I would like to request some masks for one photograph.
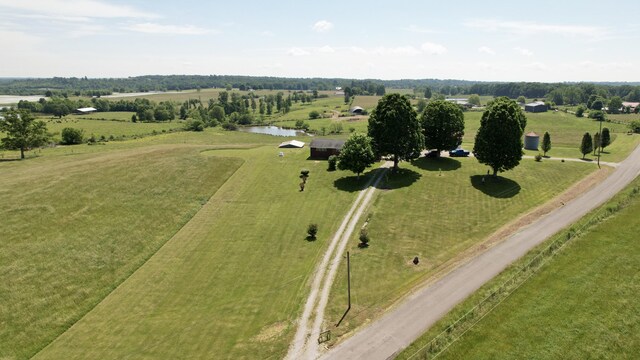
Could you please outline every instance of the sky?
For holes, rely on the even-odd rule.
[[[578,81],[640,81],[640,19],[636,0],[623,0],[610,3],[599,1],[474,1],[370,1],[326,0],[231,1],[53,0],[0,0],[0,77],[122,77],[155,74],[244,75],[290,77],[329,77],[367,79],[455,79],[481,81],[526,81],[549,82]]]

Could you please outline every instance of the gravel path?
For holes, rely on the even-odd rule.
[[[298,321],[298,326],[293,341],[290,346],[286,358],[294,360],[305,359],[315,359],[320,355],[317,340],[322,330],[322,324],[330,290],[347,243],[361,216],[369,204],[382,177],[388,168],[392,166],[393,162],[386,162],[380,167],[384,169],[372,179],[359,194],[349,211],[345,216],[339,228],[334,235],[327,249],[321,262],[315,269],[312,280],[312,284],[302,315]],[[312,327],[308,326],[314,319]]]

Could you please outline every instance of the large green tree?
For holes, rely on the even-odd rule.
[[[499,97],[489,103],[482,116],[480,124],[475,140],[474,148],[473,152],[479,162],[487,165],[492,168],[494,177],[500,171],[506,171],[512,169],[519,164],[523,154],[522,147],[523,147],[522,138],[524,130],[526,126],[526,118],[524,113],[516,102],[506,97]]]
[[[462,111],[459,106],[451,102],[443,100],[437,100],[429,102],[421,116],[421,122],[424,133],[425,145],[426,149],[437,149],[438,155],[441,151],[454,149],[461,144],[464,134],[464,116]]]
[[[370,116],[368,126],[368,134],[371,138],[374,151],[378,156],[384,156],[388,155],[392,156],[394,164],[393,171],[397,170],[399,161],[404,160],[409,160],[418,158],[424,146],[424,137],[422,133],[420,124],[417,118],[417,114],[406,97],[399,94],[396,93],[383,96],[380,100]]]
[[[622,108],[623,104],[622,100],[619,96],[615,96],[610,99],[608,108],[608,112],[611,114],[616,114],[620,113],[620,109]]]
[[[47,142],[49,137],[47,133],[46,123],[36,120],[29,110],[11,110],[4,114],[4,119],[0,119],[0,131],[7,135],[1,141],[4,148],[11,149],[20,149],[21,160],[25,158],[24,152],[31,148],[43,145]]]
[[[587,132],[583,135],[583,137],[581,143],[580,150],[583,155],[583,159],[586,157],[584,156],[592,151],[593,151],[593,140],[591,135]]]
[[[357,174],[357,178],[369,166],[376,162],[376,158],[371,144],[371,140],[367,135],[359,133],[353,133],[344,144],[338,157],[338,168],[341,170],[350,170]]]

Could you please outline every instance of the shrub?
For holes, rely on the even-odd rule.
[[[534,156],[535,160],[535,161],[540,162],[542,159],[542,155],[540,154],[538,154]]]
[[[582,117],[584,116],[584,112],[585,110],[584,106],[580,105],[577,109],[575,113],[576,117]]]
[[[318,230],[318,225],[314,223],[310,223],[312,224],[309,224],[307,229],[308,239],[316,239],[316,237]]]
[[[365,228],[361,228],[359,238],[360,242],[359,246],[362,247],[368,247],[368,244],[370,240],[367,229]]]
[[[199,132],[204,130],[204,124],[202,120],[196,119],[189,119],[185,124],[184,128],[188,131],[194,131]]]
[[[309,119],[317,119],[321,117],[319,116],[321,116],[319,112],[315,110],[314,110],[309,113]]]
[[[640,133],[640,120],[633,120],[629,125],[630,130],[635,133]]]
[[[235,124],[230,122],[226,122],[222,124],[222,128],[225,130],[232,131],[234,131],[238,129],[238,126]]]
[[[82,129],[78,129],[72,128],[67,127],[62,130],[61,135],[62,139],[61,143],[65,145],[69,145],[80,144],[83,142],[83,131]]]
[[[328,159],[328,171],[335,171],[338,159],[339,158],[335,155],[331,155]]]

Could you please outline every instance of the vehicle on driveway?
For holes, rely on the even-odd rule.
[[[432,150],[428,152],[427,152],[425,156],[427,158],[438,158],[440,156],[440,152],[437,150]]]
[[[465,157],[469,156],[470,152],[461,148],[457,149],[456,149],[449,151],[449,156],[452,157]]]

